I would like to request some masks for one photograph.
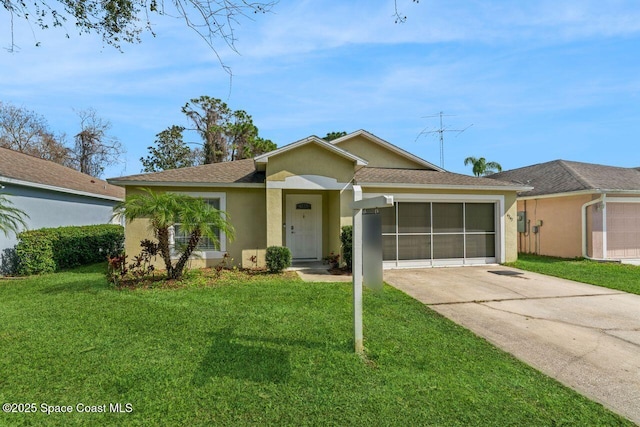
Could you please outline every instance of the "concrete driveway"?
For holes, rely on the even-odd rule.
[[[446,317],[465,327],[530,365],[640,425],[640,296],[500,266],[483,266],[479,267],[391,270],[385,271],[384,276],[386,282],[410,295]],[[504,272],[500,275],[491,272]]]

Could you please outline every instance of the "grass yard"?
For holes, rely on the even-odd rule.
[[[616,263],[591,261],[586,259],[566,259],[526,254],[519,254],[517,262],[506,264],[520,269],[581,282],[636,294],[640,294],[640,266],[627,265]]]
[[[633,425],[616,415],[518,361],[398,291],[386,286],[383,293],[364,292],[366,361],[352,353],[352,294],[350,283],[304,283],[294,277],[250,276],[232,272],[214,285],[202,272],[191,276],[183,289],[114,290],[105,282],[102,265],[33,278],[0,281],[0,402],[36,403],[37,413],[0,413],[0,425],[146,425],[319,425],[398,425],[520,425]],[[41,404],[72,406],[72,413],[43,414]],[[132,413],[109,413],[109,403],[131,404]],[[78,413],[78,403],[104,409],[107,413]]]

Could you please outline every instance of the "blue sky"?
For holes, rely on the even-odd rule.
[[[140,157],[145,156],[157,133],[173,124],[187,124],[179,108],[191,98],[207,95],[225,100],[234,109],[243,109],[252,115],[261,135],[281,146],[313,134],[322,136],[331,131],[367,130],[435,164],[439,164],[439,142],[436,135],[418,135],[438,128],[438,118],[426,118],[443,111],[445,128],[462,129],[473,124],[463,134],[445,133],[445,169],[470,174],[463,161],[467,156],[486,157],[508,169],[558,159],[589,162],[628,167],[640,166],[640,6],[636,1],[580,0],[523,2],[451,0],[421,1],[398,0],[399,9],[408,17],[405,24],[394,24],[393,1],[280,1],[270,13],[243,21],[236,31],[238,55],[219,44],[221,58],[233,69],[233,85],[207,45],[178,20],[154,18],[156,37],[145,35],[141,44],[124,46],[123,53],[103,44],[99,37],[76,35],[70,27],[70,40],[58,29],[41,31],[16,21],[15,42],[20,48],[15,54],[0,50],[0,99],[45,115],[52,130],[72,135],[79,130],[76,111],[92,107],[113,125],[112,132],[128,150],[123,163],[106,169],[105,178],[141,172]],[[0,10],[0,47],[10,45],[9,15]]]

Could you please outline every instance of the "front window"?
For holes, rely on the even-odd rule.
[[[174,224],[174,245],[185,246],[188,244],[190,234],[181,230],[181,224]],[[201,251],[210,251],[219,250],[214,241],[208,237],[204,236],[201,236],[196,250]],[[205,203],[214,208],[220,210],[220,198],[215,198],[213,199],[203,199]],[[220,230],[216,228],[214,231],[218,242],[220,242]]]
[[[218,242],[217,246],[213,240],[205,236],[201,236],[196,250],[200,256],[207,258],[207,254],[216,257],[221,256],[221,253],[226,251],[226,236],[217,228],[213,230]],[[212,207],[223,212],[224,215],[226,198],[224,193],[186,193],[194,197],[201,197],[203,201]],[[174,248],[187,245],[189,240],[190,234],[182,230],[180,223],[176,223],[172,228],[170,235],[170,243]]]

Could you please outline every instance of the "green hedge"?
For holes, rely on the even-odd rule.
[[[273,246],[267,247],[265,259],[268,270],[273,273],[279,273],[286,268],[291,267],[292,255],[288,247]]]
[[[104,224],[102,225],[76,226],[53,228],[45,228],[19,233],[16,254],[18,259],[17,274],[22,275],[28,275],[52,272],[68,268],[105,261],[108,256],[114,256],[122,252],[124,243],[124,229],[121,225]]]

